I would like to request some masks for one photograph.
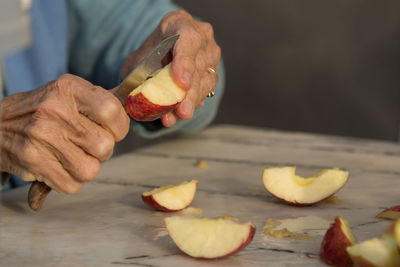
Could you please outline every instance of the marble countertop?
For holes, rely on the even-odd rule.
[[[323,234],[338,213],[347,220],[359,241],[380,236],[391,222],[374,218],[382,209],[400,204],[400,145],[395,143],[299,133],[293,133],[227,125],[210,128],[198,134],[167,141],[116,157],[104,164],[98,177],[75,195],[66,196],[51,192],[40,212],[36,213],[30,210],[26,201],[28,188],[24,187],[1,194],[0,213],[0,266],[116,266],[120,265],[143,266],[325,266],[317,257]],[[141,193],[162,185],[179,183],[191,179],[199,179],[198,190],[190,209],[180,213],[194,214],[202,212],[201,216],[214,217],[226,215],[237,217],[241,221],[251,221],[257,228],[254,240],[243,250],[237,254],[217,260],[197,260],[185,255],[172,243],[163,226],[163,217],[170,215],[149,209],[141,200]],[[336,194],[336,201],[324,202],[308,207],[294,207],[278,201],[266,192],[261,181],[262,170],[266,167],[283,165],[297,166],[297,172],[301,175],[314,174],[325,168],[339,167],[349,170],[350,178],[345,187]],[[290,230],[303,233],[310,237],[306,241],[290,238],[278,239],[265,234],[263,227],[268,219],[279,220]],[[208,168],[197,168],[196,163],[199,159],[208,162]]]

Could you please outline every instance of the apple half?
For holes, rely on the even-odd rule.
[[[382,238],[374,238],[352,246],[347,247],[347,251],[354,263],[358,266],[362,267],[366,266],[387,267],[391,267],[400,266],[400,257],[397,245],[397,242],[393,234],[385,233]]]
[[[395,220],[400,219],[400,205],[398,206],[396,206],[386,209],[378,214],[378,215],[375,217],[384,219]]]
[[[151,191],[143,192],[141,197],[144,202],[150,206],[156,209],[163,211],[178,211],[183,209],[189,206],[193,200],[197,189],[198,180],[192,180],[190,181],[186,181],[180,184],[176,185],[169,185],[154,189]]]
[[[320,249],[320,256],[321,260],[330,265],[346,267],[354,266],[352,260],[346,250],[346,248],[353,245],[357,243],[357,241],[350,228],[346,220],[345,220],[339,216],[336,216],[334,222],[331,226],[327,231],[322,241]]]
[[[232,217],[225,216],[215,219],[190,217],[186,216],[172,216],[164,219],[165,224],[168,234],[180,250],[189,255],[195,258],[202,258],[211,259],[224,257],[236,253],[248,245],[253,239],[256,229],[250,222],[240,223]]]
[[[311,205],[328,198],[333,195],[345,185],[348,179],[349,172],[337,169],[328,169],[322,170],[318,175],[307,177],[297,176],[295,172],[296,167],[273,167],[264,169],[262,177],[263,183],[266,189],[270,194],[279,199],[295,205]]]
[[[176,105],[182,101],[186,95],[186,90],[178,86],[178,84],[173,79],[171,71],[171,65],[169,64],[165,66],[165,67],[158,71],[129,94],[126,101],[126,110],[132,118],[138,121],[152,121],[159,118],[164,114],[176,107]]]

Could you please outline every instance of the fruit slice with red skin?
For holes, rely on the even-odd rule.
[[[374,238],[352,246],[347,247],[347,251],[352,259],[356,266],[365,267],[375,267],[373,266],[379,267],[383,266],[388,267],[393,267],[400,266],[400,257],[398,249],[396,240],[393,234],[385,233],[382,238]]]
[[[376,217],[378,218],[394,220],[400,219],[400,204],[399,206],[395,206],[387,209],[379,213]]]
[[[162,211],[178,211],[183,209],[190,205],[193,199],[197,189],[198,180],[190,180],[182,183],[178,185],[169,185],[154,189],[154,190],[142,193],[142,200],[147,204],[152,207]]]
[[[130,93],[127,98],[126,103],[126,110],[132,118],[138,121],[152,121],[159,118],[164,114],[175,108],[177,104],[181,102],[186,95],[186,90],[185,90],[177,85],[172,76],[170,63],[163,68],[155,73],[152,77],[148,79]]]
[[[400,253],[400,219],[396,221],[394,228],[394,233],[397,243],[397,245]]]
[[[295,205],[311,205],[328,198],[341,189],[346,183],[348,179],[349,172],[337,169],[327,169],[323,170],[318,174],[314,176],[306,177],[299,176],[295,174],[295,167],[273,167],[264,169],[263,174],[263,183],[267,191],[272,195],[279,199]]]
[[[320,257],[325,263],[336,266],[343,266],[341,267],[353,266],[353,263],[349,255],[346,250],[347,246],[351,246],[357,243],[357,241],[350,228],[346,220],[342,219],[340,216],[336,216],[334,222],[331,226],[327,231],[322,241],[320,249]]]
[[[256,229],[250,222],[244,223],[240,223],[232,217],[222,217],[215,219],[190,217],[186,216],[172,216],[164,219],[165,225],[169,235],[178,248],[188,255],[197,258],[209,258],[207,259],[219,258],[237,253],[251,242],[254,236]]]

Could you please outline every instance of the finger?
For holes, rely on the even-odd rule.
[[[178,115],[173,111],[171,111],[165,114],[161,117],[162,123],[165,127],[171,127],[176,124],[176,123],[179,119]]]
[[[201,36],[194,28],[190,27],[184,27],[177,33],[181,35],[180,36],[173,49],[173,53],[172,70],[172,74],[174,78],[178,85],[187,90],[191,87],[192,80],[194,73],[196,69],[196,58],[198,53],[202,46],[202,40]]]
[[[111,133],[92,121],[84,115],[78,115],[73,118],[71,123],[68,126],[66,130],[67,132],[66,134],[71,142],[82,149],[86,152],[91,155],[97,159],[101,162],[108,160],[112,156],[115,143],[114,138]]]
[[[96,158],[92,156],[87,153],[81,148],[77,146],[68,140],[62,140],[62,139],[55,142],[49,140],[49,144],[52,146],[51,149],[54,155],[59,162],[62,166],[70,175],[73,179],[82,182],[87,182],[93,180],[97,175],[100,170],[100,161]]]
[[[57,80],[56,85],[60,90],[61,92],[66,91],[74,92],[74,96],[77,110],[109,131],[114,137],[116,141],[122,140],[128,132],[129,128],[129,118],[124,109],[124,108],[115,96],[111,93],[100,87],[91,85],[88,81],[73,75],[63,75]]]

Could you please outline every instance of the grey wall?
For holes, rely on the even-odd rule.
[[[287,130],[304,131],[391,140],[397,140],[400,121],[400,1],[312,0],[291,1],[281,0],[176,0],[175,2],[193,14],[200,17],[214,25],[217,39],[222,49],[227,72],[227,90],[218,116],[214,123],[229,123],[267,127]]]

